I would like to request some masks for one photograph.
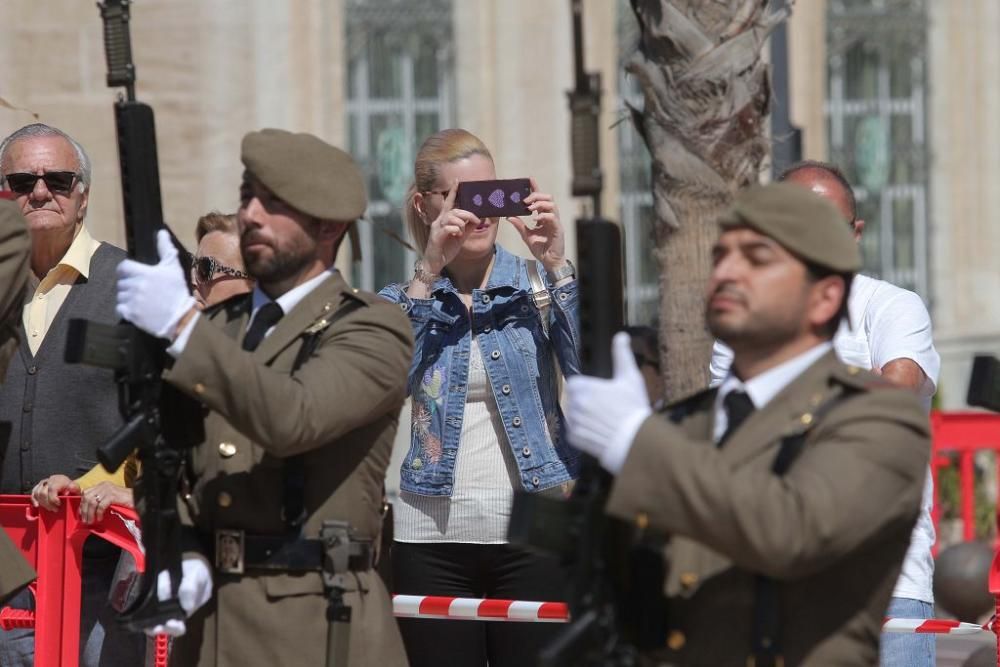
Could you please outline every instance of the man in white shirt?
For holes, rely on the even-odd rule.
[[[933,345],[930,317],[924,304],[918,295],[887,282],[858,274],[852,283],[848,306],[850,321],[842,323],[833,341],[837,354],[844,362],[874,371],[896,384],[916,391],[928,411],[939,375],[940,359]],[[891,617],[910,618],[931,618],[933,614],[933,584],[934,562],[931,550],[935,541],[935,533],[931,513],[933,506],[933,481],[928,473],[924,487],[921,510],[887,614]],[[837,167],[827,163],[807,161],[790,166],[778,180],[806,187],[837,206],[859,242],[865,222],[857,218],[856,202],[850,185]],[[935,662],[935,637],[927,634],[885,634],[881,641],[880,664],[884,667],[932,667]],[[711,365],[713,386],[725,380],[733,354],[723,343],[715,342]]]
[[[720,219],[721,235],[714,248],[706,312],[708,328],[735,351],[732,372],[722,384],[652,415],[626,334],[614,339],[615,373],[611,380],[580,376],[567,380],[569,440],[616,476],[607,504],[608,513],[634,522],[639,534],[650,532],[666,536],[666,635],[649,657],[667,664],[731,665],[872,665],[877,659],[879,631],[918,513],[929,453],[928,417],[915,395],[859,368],[845,365],[833,354],[831,341],[845,315],[852,277],[861,264],[858,248],[835,206],[804,188],[779,182],[744,190]]]

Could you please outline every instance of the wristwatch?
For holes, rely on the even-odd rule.
[[[576,278],[576,273],[575,268],[570,260],[566,260],[566,264],[562,267],[554,271],[547,272],[552,283],[556,283],[565,278],[571,277]]]

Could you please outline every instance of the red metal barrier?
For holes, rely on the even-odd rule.
[[[939,488],[939,471],[952,465],[950,454],[957,453],[958,462],[960,501],[960,512],[963,523],[963,539],[967,541],[975,539],[975,479],[974,456],[977,451],[991,450],[996,453],[997,476],[1000,480],[1000,415],[980,412],[949,412],[933,411],[931,415],[932,441],[931,467],[934,483],[934,502],[933,515],[935,530],[938,535],[941,515]],[[998,649],[997,663],[1000,667],[1000,622],[996,622],[1000,617],[1000,550],[996,550],[989,575],[988,587],[995,600],[996,615],[990,625],[996,637]],[[999,527],[1000,525],[1000,508],[995,508]],[[936,556],[938,546],[937,542],[933,548]]]
[[[33,614],[10,609],[0,610],[0,616],[12,627],[35,627],[35,667],[77,667],[79,660],[79,625],[80,613],[82,550],[85,539],[94,534],[129,552],[133,557],[139,572],[145,569],[144,554],[122,519],[138,520],[134,510],[118,506],[109,507],[101,521],[94,524],[82,524],[79,515],[80,496],[64,496],[59,510],[55,512],[40,510],[32,506],[29,496],[0,495],[0,524],[38,573],[35,588],[35,610]]]
[[[975,479],[974,456],[978,451],[987,450],[997,452],[998,478],[1000,480],[1000,415],[981,412],[958,411],[954,412],[931,411],[932,445],[931,469],[934,483],[934,497],[933,520],[937,533],[941,517],[939,486],[939,472],[952,465],[950,454],[957,454],[960,491],[960,514],[963,524],[963,540],[975,540],[975,502],[974,483]],[[938,544],[934,548],[936,556]]]

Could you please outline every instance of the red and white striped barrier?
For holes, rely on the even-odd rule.
[[[393,595],[394,613],[395,617],[465,620],[564,623],[569,621],[569,607],[563,602],[547,602],[409,595]],[[992,630],[991,622],[983,625],[954,620],[931,619],[885,618],[881,632],[890,633],[931,634],[973,634]]]
[[[993,631],[989,623],[982,625],[954,620],[936,619],[920,619],[886,618],[882,627],[882,632],[887,633],[947,634],[953,634],[962,635]]]
[[[568,621],[569,614],[567,604],[560,602],[543,602],[409,595],[393,595],[394,614],[398,617],[490,621],[509,621],[563,623]]]

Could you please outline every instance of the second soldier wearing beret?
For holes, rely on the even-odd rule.
[[[238,216],[242,257],[257,286],[251,294],[235,297],[201,314],[194,310],[187,291],[175,285],[174,274],[181,276],[175,253],[163,242],[159,266],[123,263],[118,310],[140,328],[173,341],[168,351],[176,360],[165,379],[207,406],[206,441],[192,452],[185,481],[184,512],[192,548],[185,556],[180,598],[187,614],[185,632],[172,646],[172,664],[235,667],[290,664],[316,666],[327,665],[328,608],[350,610],[348,641],[333,641],[331,649],[350,652],[331,659],[351,667],[407,664],[388,593],[373,567],[381,517],[382,487],[396,429],[412,352],[412,331],[401,310],[374,295],[352,289],[333,265],[340,242],[367,207],[362,175],[349,155],[314,136],[270,129],[248,134],[242,144],[243,178]],[[320,538],[337,534],[344,550],[333,549]]]
[[[571,443],[595,456],[616,478],[606,511],[630,522],[646,537],[664,540],[666,612],[661,635],[645,648],[652,665],[875,665],[882,620],[918,513],[929,448],[927,417],[915,395],[838,360],[830,342],[843,315],[853,273],[861,266],[857,246],[831,204],[803,188],[778,184],[750,188],[738,194],[731,208],[722,216],[707,291],[706,322],[711,333],[734,349],[733,368],[722,384],[650,414],[626,336],[615,339],[615,376],[611,379],[572,377],[567,384]]]
[[[25,288],[28,281],[30,243],[27,224],[14,202],[0,199],[0,383],[4,379],[9,361],[17,347],[17,324],[20,317]],[[6,534],[0,530],[0,605],[20,592],[36,575]]]

